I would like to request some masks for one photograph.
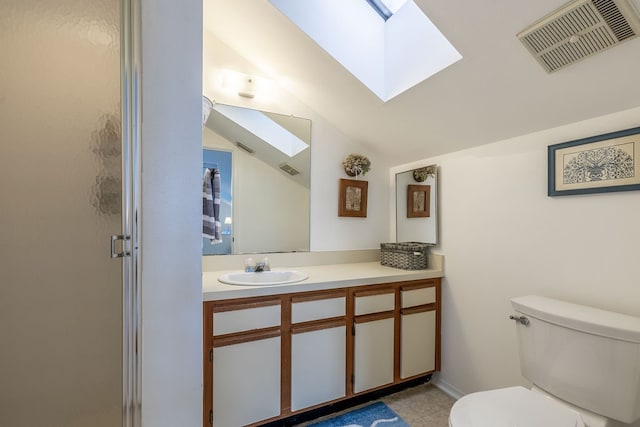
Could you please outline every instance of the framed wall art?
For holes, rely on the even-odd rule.
[[[368,181],[344,179],[340,179],[339,186],[339,197],[338,216],[347,217],[367,217],[367,203]]]
[[[430,195],[431,185],[407,185],[407,217],[409,218],[430,217]]]
[[[640,190],[640,127],[624,130],[548,146],[548,196],[557,196],[622,191]]]

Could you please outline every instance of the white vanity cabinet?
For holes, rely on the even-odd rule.
[[[254,426],[279,420],[356,396],[414,380],[421,381],[440,368],[440,278],[355,286],[314,291],[210,301],[204,302],[204,339],[203,346],[204,380],[203,427]]]
[[[346,327],[346,291],[338,291],[314,293],[291,296],[291,411],[295,412],[341,398],[346,397],[346,344],[347,340]]]

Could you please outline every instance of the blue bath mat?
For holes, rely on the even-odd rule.
[[[367,406],[341,415],[334,418],[316,423],[307,427],[408,427],[410,426],[385,404],[381,402],[377,402]]]

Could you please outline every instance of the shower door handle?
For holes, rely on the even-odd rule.
[[[131,236],[127,235],[111,235],[111,258],[121,258],[130,256],[131,252],[127,248],[127,242],[131,241]],[[122,241],[122,252],[116,252],[116,241]]]
[[[521,324],[525,326],[528,326],[530,322],[529,319],[524,316],[517,316],[511,315],[510,314],[509,319],[514,320]]]

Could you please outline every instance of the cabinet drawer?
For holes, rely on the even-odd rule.
[[[428,304],[435,303],[436,301],[436,290],[434,286],[429,287],[419,288],[410,289],[401,289],[401,307],[405,308]]]
[[[244,308],[215,312],[213,316],[213,336],[272,327],[279,327],[281,323],[281,307],[279,303],[272,305],[268,305],[257,307]]]
[[[360,315],[394,310],[395,306],[395,295],[393,291],[363,296],[358,296],[356,293],[355,300],[355,315]]]
[[[297,323],[323,319],[337,317],[345,316],[346,312],[346,297],[342,296],[332,298],[318,299],[296,302],[295,298],[292,303],[292,323]]]

